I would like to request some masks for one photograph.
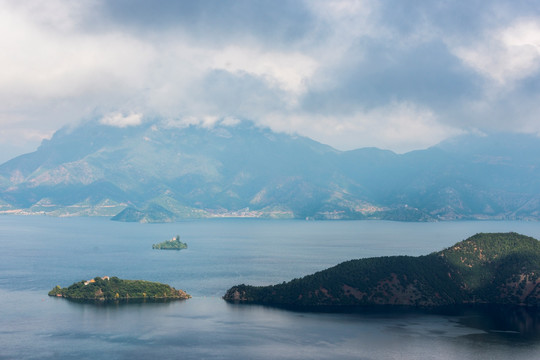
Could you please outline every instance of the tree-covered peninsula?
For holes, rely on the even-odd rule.
[[[244,285],[234,286],[225,293],[224,299],[231,302],[264,304],[281,306],[316,307],[368,306],[377,305],[398,305],[424,307],[433,307],[449,305],[484,304],[518,305],[540,307],[540,242],[534,238],[514,233],[479,233],[442,251],[419,257],[401,256],[381,257],[347,261],[336,266],[299,279],[277,285],[260,287]]]
[[[176,237],[166,241],[157,244],[153,244],[152,247],[153,249],[168,250],[180,250],[185,249],[187,248],[187,244],[180,241],[180,237],[178,234]]]
[[[123,280],[116,277],[106,277],[99,277],[86,281],[84,280],[73,284],[65,289],[57,286],[48,293],[49,296],[53,296],[62,297],[75,300],[96,301],[122,301],[135,299],[146,300],[164,300],[187,299],[192,297],[182,290],[178,290],[168,285],[162,283],[139,280]]]

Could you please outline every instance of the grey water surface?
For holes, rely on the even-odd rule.
[[[0,359],[137,359],[160,358],[198,359],[534,359],[540,355],[540,318],[536,312],[517,309],[502,313],[471,310],[437,314],[419,311],[396,312],[382,311],[358,311],[354,313],[321,313],[290,311],[263,306],[227,304],[220,298],[229,287],[238,284],[269,285],[313,273],[349,259],[388,255],[420,255],[443,249],[478,232],[514,231],[540,239],[540,222],[477,222],[406,223],[378,221],[328,221],[324,222],[239,219],[196,220],[169,224],[116,223],[103,218],[60,218],[27,216],[0,216]],[[101,305],[78,303],[46,296],[55,285],[67,286],[77,281],[104,275],[163,282],[192,294],[193,299],[166,303],[138,303]],[[188,250],[176,251],[152,250],[152,244],[169,239],[178,234],[188,245]]]

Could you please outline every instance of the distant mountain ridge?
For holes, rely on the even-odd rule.
[[[427,221],[465,219],[540,219],[540,139],[524,135],[478,137],[470,135],[450,140],[433,147],[400,155],[387,150],[366,148],[350,151],[339,151],[308,138],[272,132],[245,121],[231,126],[222,121],[211,127],[195,126],[174,126],[156,119],[137,126],[120,128],[89,121],[75,128],[62,128],[34,152],[20,156],[0,165],[0,213],[67,215],[110,216],[122,221],[168,222],[183,218],[226,217],[306,218],[323,219],[383,219],[413,221]]]

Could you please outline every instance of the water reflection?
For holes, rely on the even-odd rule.
[[[430,309],[390,306],[356,307],[309,307],[277,306],[231,303],[227,302],[227,309],[232,312],[250,312],[260,310],[277,312],[281,311],[299,314],[330,314],[346,316],[350,319],[354,318],[361,322],[370,319],[392,319],[396,320],[405,319],[425,319],[430,316],[437,317],[443,316],[466,328],[480,330],[465,334],[468,336],[489,339],[506,339],[512,343],[517,340],[535,342],[540,341],[540,310],[533,307],[494,305],[481,305],[453,306]],[[434,334],[441,334],[445,331],[434,329],[430,331]]]
[[[538,312],[522,308],[455,308],[436,313],[432,311],[396,309],[360,309],[354,312],[332,312],[294,311],[265,306],[229,304],[219,298],[196,297],[188,300],[165,303],[138,303],[98,305],[73,302],[45,296],[41,299],[41,293],[4,293],[0,291],[11,308],[11,314],[0,313],[4,321],[0,345],[6,358],[35,358],[29,349],[40,349],[40,358],[94,358],[97,349],[109,358],[132,359],[157,357],[196,359],[298,359],[302,358],[321,359],[410,359],[414,358],[431,359],[531,359],[540,351],[538,337]]]
[[[132,299],[110,300],[86,299],[77,299],[71,298],[53,297],[59,301],[67,301],[68,303],[72,303],[80,305],[86,305],[104,308],[117,308],[125,306],[135,306],[155,304],[168,304],[179,301],[184,301],[187,299],[153,298],[136,298]]]
[[[461,309],[460,319],[460,323],[465,326],[483,330],[487,333],[482,337],[482,341],[502,341],[513,342],[517,341],[534,342],[540,340],[540,312],[536,308],[512,306],[480,306],[482,307],[467,308]]]

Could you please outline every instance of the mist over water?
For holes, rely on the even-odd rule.
[[[532,359],[540,352],[540,322],[538,313],[518,309],[505,312],[472,310],[433,314],[422,312],[361,311],[345,314],[326,314],[290,311],[260,306],[227,304],[220,298],[229,287],[240,283],[263,285],[278,283],[315,272],[349,259],[388,255],[420,255],[443,249],[478,232],[499,232],[514,231],[540,239],[540,224],[531,222],[474,222],[406,223],[374,221],[338,221],[334,222],[274,221],[238,219],[189,221],[171,224],[132,224],[112,222],[101,218],[63,218],[2,216],[0,224],[0,359],[96,358],[131,359],[158,357],[193,359],[298,359],[302,358],[325,359],[336,358],[353,359]],[[47,296],[47,292],[56,285],[67,286],[77,281],[104,275],[163,282],[186,291],[195,297],[187,301],[98,305],[77,303]],[[178,235],[189,245],[187,251],[153,251],[151,245]]]

